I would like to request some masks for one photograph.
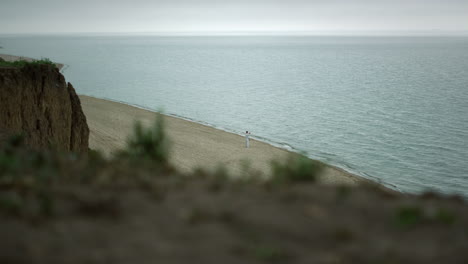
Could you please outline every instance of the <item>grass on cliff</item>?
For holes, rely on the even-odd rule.
[[[51,65],[55,66],[55,63],[51,61],[51,60],[47,58],[43,58],[39,60],[29,61],[24,60],[12,61],[5,61],[4,59],[0,58],[0,67],[14,67],[21,68],[26,66],[45,65]]]

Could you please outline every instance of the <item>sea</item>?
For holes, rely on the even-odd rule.
[[[402,192],[415,193],[430,191],[468,197],[468,37],[420,37],[283,36],[167,36],[145,35],[0,35],[0,53],[50,59],[67,65],[62,71],[80,94],[117,101],[153,110],[162,110],[166,113],[239,134],[248,130],[258,139],[277,146],[302,153]]]

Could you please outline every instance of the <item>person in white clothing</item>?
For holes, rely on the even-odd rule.
[[[249,148],[250,146],[250,141],[249,137],[251,133],[248,131],[246,131],[245,134],[246,144],[246,148]]]

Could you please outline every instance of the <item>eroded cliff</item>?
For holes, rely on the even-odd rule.
[[[46,148],[51,147],[60,150],[79,152],[86,152],[88,148],[89,129],[86,122],[86,118],[81,108],[80,100],[71,84],[66,82],[64,77],[54,65],[31,65],[19,68],[15,67],[6,67],[0,68],[0,135],[0,141],[8,134],[22,133],[25,137],[26,144],[33,148]]]

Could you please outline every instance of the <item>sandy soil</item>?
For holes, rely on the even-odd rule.
[[[291,153],[287,151],[252,139],[250,148],[245,148],[245,141],[244,137],[192,122],[177,118],[165,116],[167,131],[171,140],[171,163],[182,172],[189,172],[199,167],[214,170],[220,165],[225,166],[232,175],[241,175],[247,169],[263,175],[269,175],[271,160],[285,160]],[[148,127],[155,120],[156,114],[150,111],[115,102],[84,96],[80,96],[83,110],[90,128],[90,148],[102,151],[105,155],[109,155],[125,146],[126,140],[132,131],[134,122],[138,120]],[[320,179],[325,183],[354,185],[364,179],[328,165]]]

